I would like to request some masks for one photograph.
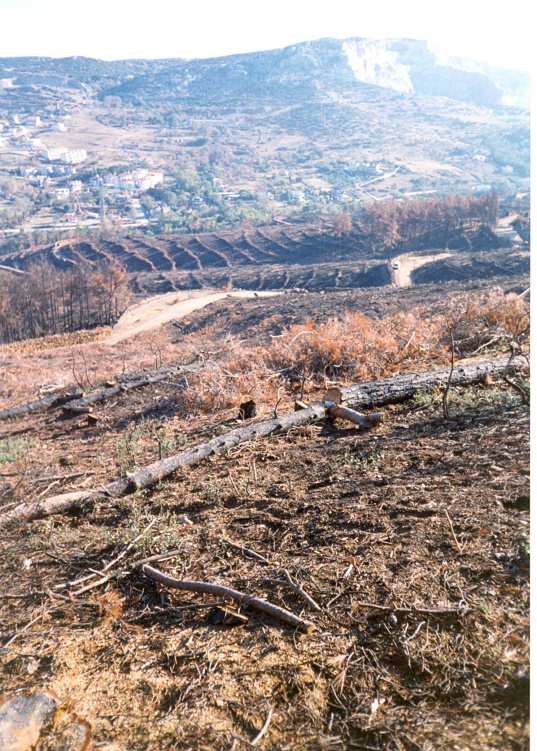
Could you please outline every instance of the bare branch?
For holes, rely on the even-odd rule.
[[[254,608],[305,632],[309,632],[314,628],[314,624],[281,607],[275,605],[265,600],[220,584],[208,582],[188,580],[180,580],[170,576],[146,564],[142,568],[142,572],[151,579],[172,588],[199,593],[208,593],[231,599],[241,605]]]

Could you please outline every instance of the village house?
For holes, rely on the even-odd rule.
[[[59,188],[54,189],[54,195],[57,200],[64,200],[69,198],[70,194],[70,192],[69,188],[63,187]]]
[[[49,162],[62,162],[68,164],[79,164],[87,159],[87,152],[83,149],[70,150],[64,147],[58,147],[47,150],[47,158]]]

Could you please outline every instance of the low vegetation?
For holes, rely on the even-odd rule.
[[[0,439],[0,464],[13,462],[24,454],[29,448],[27,440],[25,438],[9,437],[4,439]]]
[[[446,312],[434,315],[420,307],[376,320],[356,312],[348,312],[316,325],[310,322],[289,327],[272,339],[269,345],[244,345],[238,338],[228,337],[220,357],[192,376],[189,389],[177,398],[182,411],[195,413],[217,411],[239,404],[246,398],[275,403],[290,386],[292,393],[307,393],[320,387],[342,382],[374,380],[415,368],[417,361],[422,367],[446,364],[450,359],[452,333],[456,356],[468,356],[478,349],[484,352],[488,344],[505,345],[512,343],[518,350],[527,340],[529,333],[529,309],[523,298],[495,290],[484,294],[459,298],[448,305]]]

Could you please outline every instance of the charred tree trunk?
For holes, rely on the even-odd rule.
[[[0,410],[0,421],[6,419],[36,412],[54,409],[58,407],[63,407],[65,416],[73,416],[87,412],[91,405],[108,400],[121,393],[177,377],[184,373],[192,372],[200,368],[199,364],[163,368],[155,371],[148,371],[144,374],[131,374],[127,376],[123,376],[118,384],[111,387],[97,389],[85,395],[79,390],[65,394],[49,395],[31,402]]]
[[[62,406],[72,400],[79,399],[84,393],[80,390],[65,394],[52,394],[33,401],[0,410],[0,420],[3,420],[28,414],[47,410]]]
[[[74,416],[88,412],[94,404],[106,401],[119,394],[177,377],[187,372],[193,372],[201,367],[200,365],[193,365],[161,369],[148,374],[143,377],[135,379],[123,380],[119,383],[113,386],[98,389],[86,395],[69,402],[63,407],[63,416],[68,417]]]
[[[401,375],[388,379],[364,383],[342,389],[342,401],[344,405],[355,409],[379,406],[401,402],[411,398],[420,391],[432,391],[439,387],[445,387],[450,374],[450,367],[439,370],[415,374]],[[487,374],[491,376],[503,374],[508,365],[516,370],[522,370],[527,364],[524,358],[516,358],[509,363],[510,357],[505,357],[492,360],[484,360],[468,364],[461,363],[455,367],[451,376],[451,386],[462,386],[480,382]]]

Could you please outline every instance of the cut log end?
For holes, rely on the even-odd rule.
[[[343,407],[329,402],[328,404],[327,413],[330,420],[333,421],[337,418],[350,422],[357,425],[363,429],[369,429],[377,425],[383,421],[384,417],[383,413],[377,413],[363,414],[347,407]]]

